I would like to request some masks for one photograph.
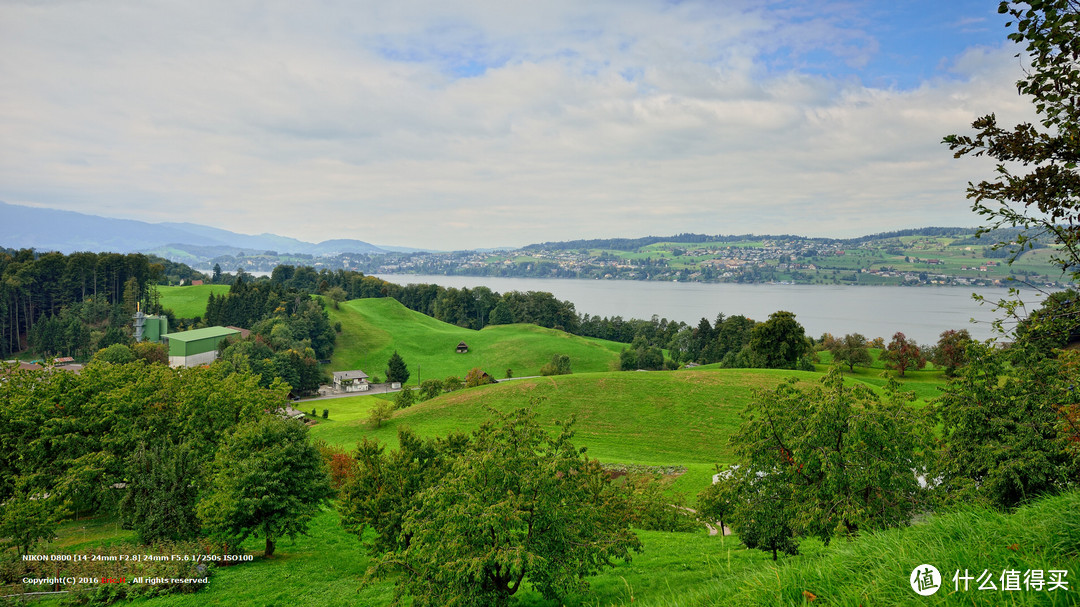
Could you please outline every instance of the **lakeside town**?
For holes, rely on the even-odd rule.
[[[982,287],[1007,286],[1018,281],[1026,285],[1054,288],[1071,284],[1050,261],[1055,249],[1035,243],[1032,249],[1014,256],[1008,248],[997,249],[975,237],[975,229],[928,228],[845,240],[782,236],[721,236],[685,235],[627,240],[600,240],[537,244],[515,249],[393,253],[340,253],[332,256],[280,255],[272,251],[217,256],[209,262],[229,271],[239,267],[249,272],[269,271],[281,263],[303,263],[319,269],[360,271],[369,274],[408,274],[732,283],[977,286]]]

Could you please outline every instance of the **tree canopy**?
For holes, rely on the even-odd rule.
[[[371,575],[393,575],[397,581],[399,598],[408,593],[416,606],[455,605],[505,605],[526,580],[546,598],[553,599],[586,590],[585,577],[630,556],[642,544],[630,529],[631,513],[629,498],[616,487],[597,461],[587,459],[572,443],[571,423],[563,424],[556,436],[549,435],[538,425],[535,414],[525,409],[506,414],[497,413],[470,436],[456,435],[443,440],[422,440],[404,433],[400,451],[387,454],[374,443],[362,442],[355,457],[359,466],[342,499],[343,522],[356,532],[370,525],[378,534],[369,547],[377,556]]]
[[[840,369],[834,369],[816,386],[803,387],[793,378],[771,391],[760,391],[747,410],[744,423],[732,438],[738,464],[733,480],[742,503],[733,519],[742,539],[766,550],[791,552],[794,546],[789,540],[796,535],[818,536],[827,542],[834,536],[905,525],[926,498],[917,481],[916,473],[925,473],[929,431],[924,415],[908,407],[911,395],[902,393],[895,381],[886,386],[884,400],[864,384],[845,385]]]
[[[310,520],[334,494],[321,455],[308,439],[306,426],[296,421],[269,416],[250,423],[241,425],[219,447],[215,456],[209,493],[198,504],[198,515],[211,533],[236,544],[251,535],[265,539],[265,556],[273,556],[275,541],[283,535],[291,537],[305,533]]]
[[[1024,48],[1021,53],[1031,65],[1017,83],[1018,92],[1030,98],[1039,117],[1039,126],[1026,122],[1010,128],[1001,128],[994,113],[983,116],[972,123],[973,135],[949,135],[943,139],[957,158],[967,155],[990,157],[998,161],[995,178],[969,184],[967,194],[973,202],[973,209],[988,220],[988,225],[980,229],[980,234],[1003,227],[1018,226],[1026,229],[1019,236],[1010,261],[1014,260],[1039,237],[1050,235],[1060,246],[1053,259],[1074,278],[1080,278],[1080,177],[1076,169],[1080,158],[1080,0],[1032,0],[1027,2],[1002,1],[997,11],[1012,17],[1008,25],[1016,30],[1007,37]],[[1001,242],[998,247],[1010,246],[1012,242]]]

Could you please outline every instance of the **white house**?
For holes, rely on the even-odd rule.
[[[367,380],[369,375],[360,370],[352,370],[348,371],[339,371],[333,373],[334,390],[340,392],[353,392],[366,391],[370,389],[370,385]]]

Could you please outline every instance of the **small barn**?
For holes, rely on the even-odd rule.
[[[369,376],[361,370],[351,370],[349,371],[338,371],[333,373],[334,390],[338,392],[352,392],[367,391],[371,388],[367,380]]]
[[[466,353],[468,352],[468,348],[467,344],[463,341],[460,341],[456,348],[456,352],[459,353]]]

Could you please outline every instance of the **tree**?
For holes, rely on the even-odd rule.
[[[801,358],[810,352],[811,348],[803,327],[796,321],[793,313],[785,311],[777,311],[770,315],[768,320],[752,329],[748,347],[763,367],[793,369]]]
[[[29,494],[21,490],[14,496],[6,500],[0,510],[0,537],[6,540],[1,546],[14,547],[19,555],[28,554],[32,548],[40,542],[54,538],[55,528],[65,516],[69,515],[65,504],[61,504],[56,497],[39,494]]]
[[[339,309],[341,302],[345,301],[348,297],[347,293],[341,286],[335,286],[330,288],[326,291],[326,295],[332,300],[334,309]]]
[[[381,428],[382,423],[388,420],[392,417],[395,405],[383,399],[378,399],[371,411],[368,420],[370,424],[377,428]]]
[[[442,444],[443,455],[429,451],[424,459],[382,455],[378,448],[362,444],[356,458],[362,470],[371,469],[371,474],[359,472],[344,505],[350,525],[369,520],[384,529],[387,536],[376,540],[374,574],[396,578],[399,596],[409,594],[415,607],[453,605],[504,606],[526,581],[546,599],[557,599],[588,588],[584,578],[612,565],[615,559],[630,560],[631,551],[640,550],[641,543],[630,528],[631,511],[628,498],[617,488],[597,461],[587,459],[571,442],[572,424],[562,424],[556,436],[548,435],[539,425],[533,412],[523,409],[505,415],[492,411],[494,419],[483,424],[463,445],[458,438],[456,454],[450,441]],[[404,513],[389,503],[393,517],[376,511],[380,496],[390,492],[406,500]],[[412,483],[407,491],[397,492],[410,479]],[[402,479],[388,488],[389,478]],[[399,529],[391,524],[400,519]]]
[[[868,347],[866,338],[859,333],[845,335],[842,339],[830,339],[827,349],[832,353],[834,362],[849,365],[849,371],[853,372],[855,365],[865,366],[872,362]]]
[[[128,346],[121,344],[113,344],[98,351],[93,358],[93,362],[105,362],[115,364],[124,364],[132,362],[136,360],[136,356]]]
[[[395,349],[387,364],[386,375],[387,382],[394,383],[400,383],[404,384],[408,381],[410,374],[403,359]]]
[[[551,361],[543,366],[540,370],[540,375],[544,376],[570,374],[572,373],[570,359],[568,355],[556,354],[552,356]]]
[[[915,342],[908,341],[905,335],[901,332],[896,332],[885,350],[881,353],[880,358],[884,361],[886,368],[896,370],[902,378],[908,369],[919,370],[926,366],[926,359]]]
[[[213,535],[238,543],[251,535],[265,538],[265,557],[273,556],[276,540],[284,534],[294,539],[297,534],[305,534],[310,520],[334,494],[321,455],[308,439],[307,427],[295,421],[268,416],[255,422],[241,425],[222,443],[215,454],[210,490],[198,505],[198,516]]]
[[[222,278],[222,271],[219,263],[215,263],[213,267],[212,274],[212,282],[216,284],[220,283]]]
[[[1006,350],[997,350],[984,344],[975,343],[970,346],[968,364],[960,369],[931,408],[942,426],[938,468],[934,476],[941,479],[939,489],[947,498],[981,502],[999,508],[1009,509],[1042,495],[1055,493],[1075,482],[1080,475],[1080,459],[1076,450],[1077,426],[1070,426],[1069,412],[1077,410],[1080,397],[1075,389],[1078,357],[1071,351],[1058,358],[1045,357],[1029,344],[1017,344]]]
[[[396,393],[394,403],[394,409],[404,409],[412,406],[416,401],[415,395],[412,389],[407,387],[405,387]]]
[[[504,300],[500,299],[492,309],[489,315],[489,324],[494,325],[514,324],[514,319],[513,314],[508,304]]]
[[[122,521],[125,527],[134,529],[139,537],[139,541],[146,544],[162,541],[175,541],[192,539],[199,533],[199,526],[195,511],[197,505],[202,463],[187,445],[165,440],[151,447],[142,442],[131,456],[128,467],[128,485],[119,506]]]
[[[460,377],[454,376],[449,376],[443,380],[443,384],[444,388],[447,392],[452,392],[461,389],[464,385]]]
[[[731,439],[738,464],[734,483],[742,504],[733,520],[744,542],[749,527],[751,540],[764,549],[785,551],[789,535],[811,535],[828,542],[833,536],[906,525],[926,499],[913,471],[925,473],[930,431],[924,414],[907,406],[913,395],[901,393],[895,380],[886,385],[884,401],[866,384],[845,385],[841,371],[835,368],[816,386],[802,387],[794,377],[770,391],[760,391],[747,409],[743,423]]]
[[[1075,279],[1080,277],[1080,176],[1077,169],[1080,156],[1080,0],[1030,0],[1026,2],[1002,1],[997,11],[1013,18],[1007,25],[1016,29],[1007,38],[1020,45],[1031,66],[1017,83],[1018,92],[1031,98],[1039,118],[1040,127],[1025,122],[1010,129],[999,128],[995,114],[983,116],[972,123],[975,135],[948,135],[943,141],[957,158],[967,155],[992,157],[997,161],[996,178],[968,185],[967,195],[973,202],[973,209],[990,222],[978,231],[980,235],[1007,226],[1022,228],[1019,235],[997,244],[995,248],[1008,248],[1010,264],[1038,240],[1050,239],[1059,246],[1051,259]],[[1001,301],[1006,314],[1014,316],[1019,302]]]
[[[444,388],[442,380],[437,379],[427,379],[422,382],[420,386],[420,398],[423,400],[427,400],[435,397],[441,394]]]
[[[717,471],[720,477],[717,481],[711,484],[705,489],[698,493],[697,500],[697,511],[700,519],[709,523],[720,523],[720,534],[723,535],[725,527],[729,527],[730,519],[739,502],[736,494],[734,482],[734,472],[729,469],[723,470],[717,465]]]
[[[494,379],[480,368],[476,367],[469,370],[466,375],[465,382],[465,387],[475,387],[483,385],[496,383]]]
[[[167,366],[169,361],[168,354],[168,349],[165,345],[151,342],[144,341],[135,344],[130,348],[134,356],[139,359],[145,360],[149,363],[159,363]]]
[[[964,365],[967,357],[966,353],[968,345],[972,343],[970,333],[965,329],[960,330],[948,330],[941,333],[938,341],[931,354],[930,360],[937,366],[944,368],[946,376],[951,377],[955,374],[956,370]]]
[[[798,540],[796,499],[793,489],[795,484],[778,469],[760,472],[750,468],[736,470],[733,482],[737,483],[735,513],[740,541],[749,548],[771,552],[775,562],[779,552],[792,555],[798,554]]]

